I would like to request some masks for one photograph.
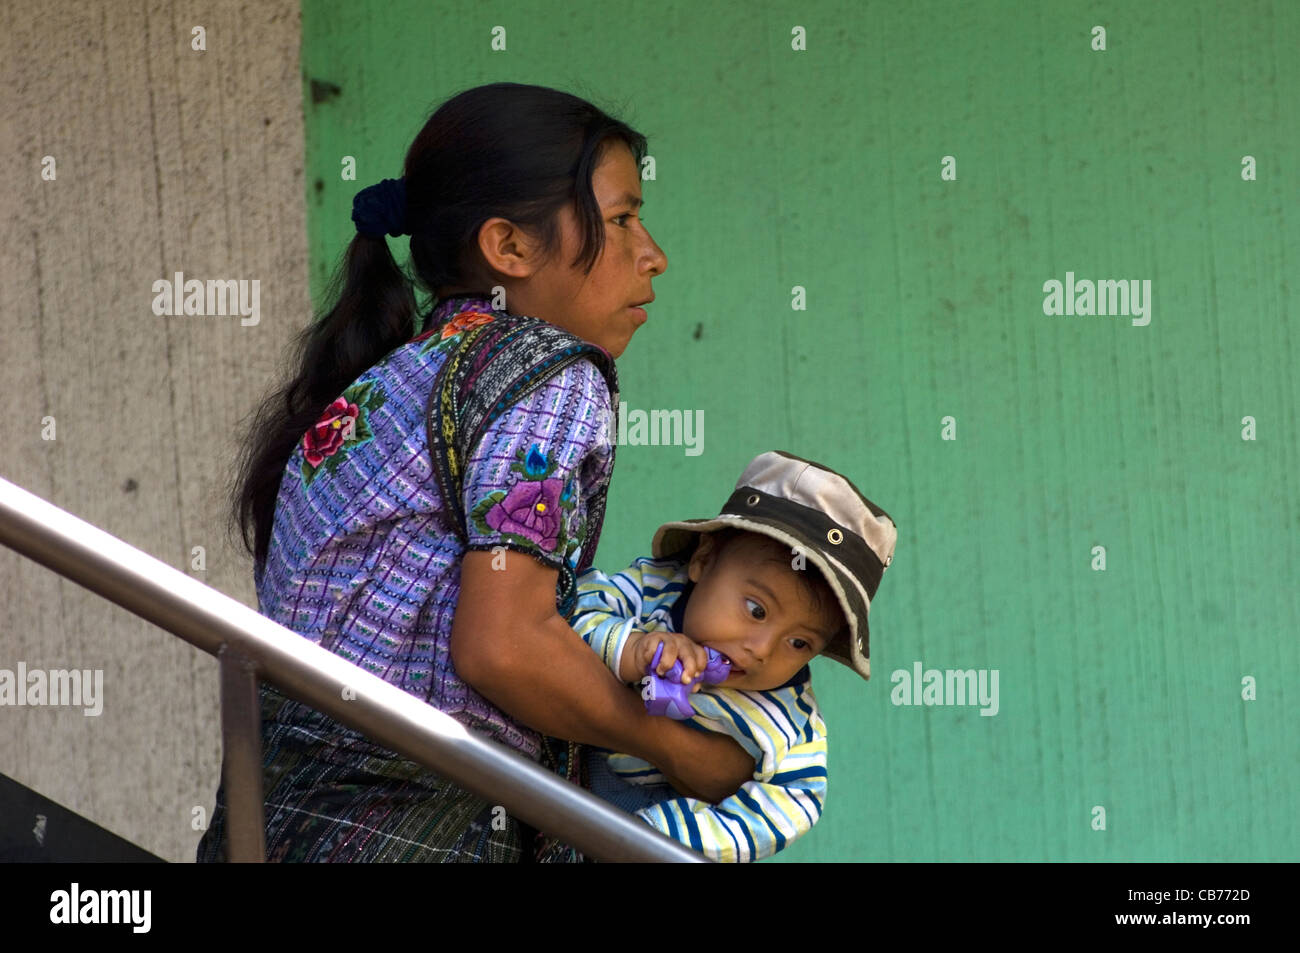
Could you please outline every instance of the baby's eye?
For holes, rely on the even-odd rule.
[[[762,620],[766,618],[766,611],[762,605],[752,599],[746,599],[745,603],[749,610],[752,617],[757,620]]]
[[[796,650],[801,651],[811,648],[811,643],[802,639],[796,638],[791,640],[791,644]]]

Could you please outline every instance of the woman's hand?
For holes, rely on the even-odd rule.
[[[753,779],[755,761],[734,739],[721,733],[705,732],[687,728],[685,724],[666,718],[657,719],[684,731],[690,736],[676,741],[668,759],[670,764],[651,760],[680,794],[715,804],[736,793],[742,784]]]
[[[694,729],[670,719],[648,715],[638,694],[627,689],[555,611],[556,571],[521,552],[507,551],[504,569],[493,569],[494,553],[468,550],[462,560],[460,594],[452,626],[451,652],[454,669],[470,686],[515,719],[543,733],[636,756],[658,767],[680,792],[715,802],[733,794],[753,773],[753,760],[729,737]]]

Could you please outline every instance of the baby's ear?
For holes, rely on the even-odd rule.
[[[702,533],[688,563],[688,576],[692,582],[699,582],[705,569],[709,567],[716,557],[716,551],[717,541],[715,535],[710,533]]]

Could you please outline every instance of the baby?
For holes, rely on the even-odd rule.
[[[738,792],[716,805],[679,795],[653,766],[632,756],[592,749],[587,757],[592,792],[634,813],[665,834],[717,861],[748,861],[770,856],[807,832],[820,817],[826,789],[826,729],[811,688],[808,662],[823,653],[869,679],[867,615],[885,569],[892,560],[898,531],[891,518],[845,478],[823,466],[777,450],[752,459],[718,517],[663,524],[653,538],[651,554],[611,577],[591,568],[579,577],[578,602],[570,623],[623,682],[636,683],[646,674],[661,643],[664,647],[656,671],[663,676],[680,659],[685,682],[704,671],[708,647],[728,657],[732,672],[721,685],[697,687],[691,698],[696,726],[731,735],[755,760],[754,776]]]

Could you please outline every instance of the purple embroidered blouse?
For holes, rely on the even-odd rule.
[[[256,575],[259,612],[530,757],[539,757],[539,736],[491,704],[457,676],[450,657],[451,627],[459,593],[461,545],[432,471],[424,419],[426,403],[446,351],[439,343],[493,317],[490,298],[464,294],[439,301],[423,334],[393,351],[344,391],[294,449],[281,480],[266,563]],[[571,363],[493,422],[464,468],[464,506],[471,546],[502,545],[579,565],[584,546],[594,548],[598,540],[586,538],[586,503],[609,481],[612,469],[611,396],[602,374],[589,359]]]

